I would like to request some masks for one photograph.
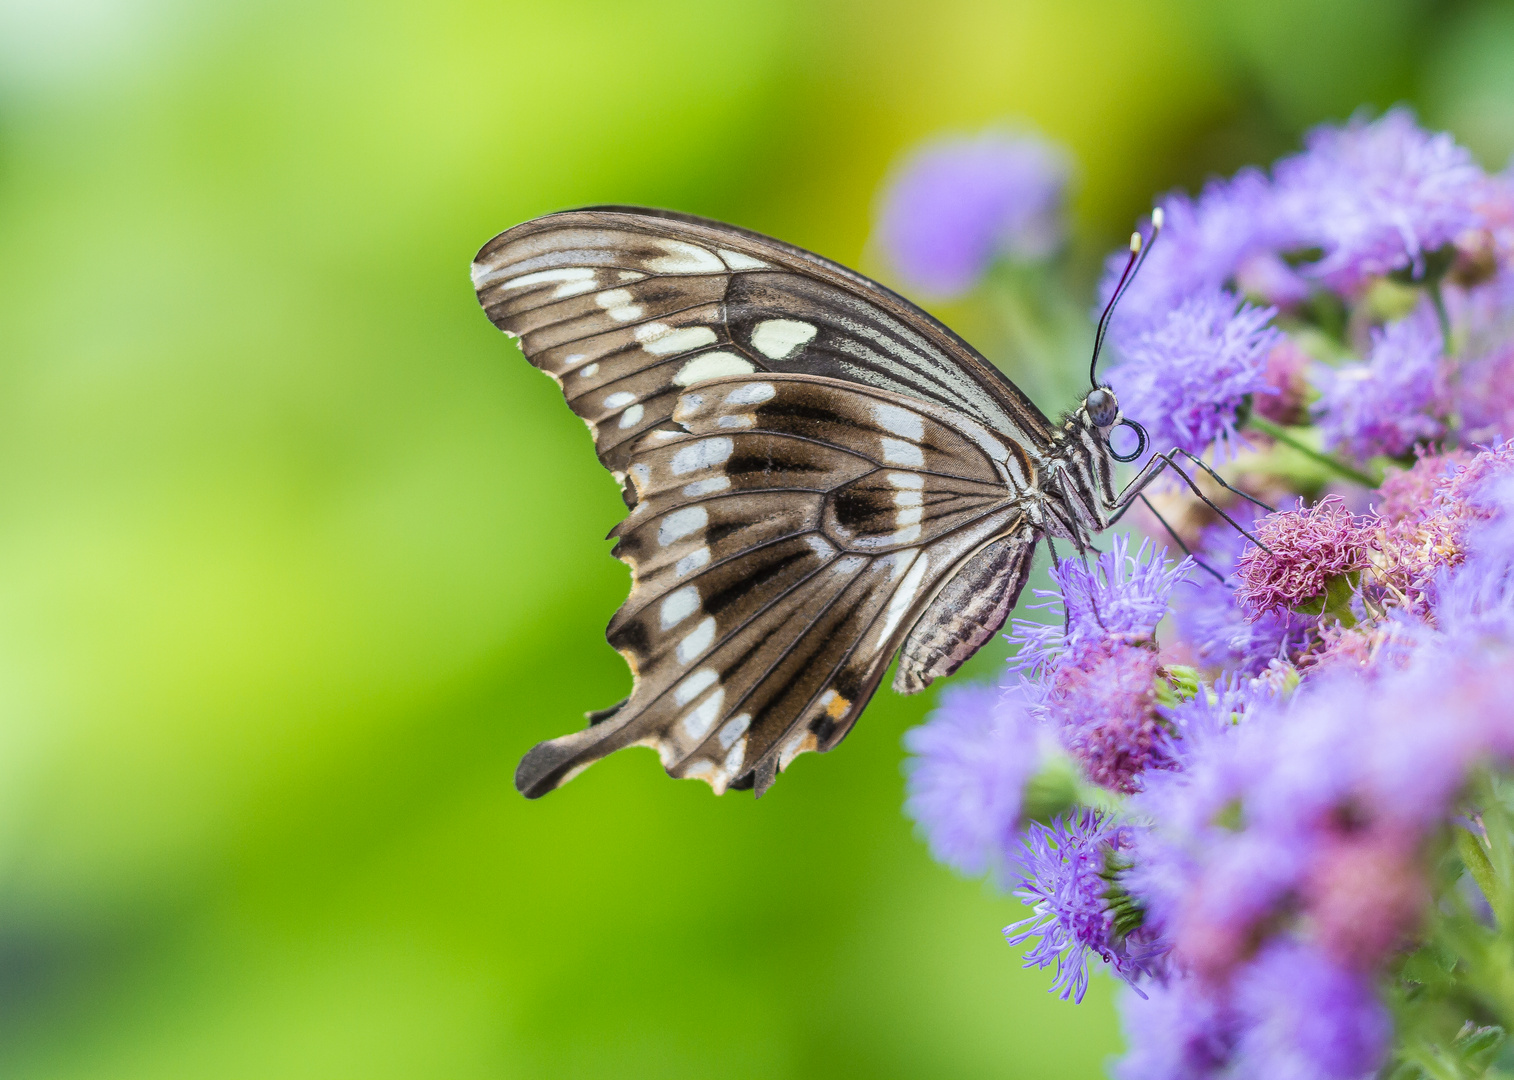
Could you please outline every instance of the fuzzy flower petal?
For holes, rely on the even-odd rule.
[[[1351,293],[1371,277],[1403,269],[1422,274],[1426,254],[1452,242],[1462,232],[1484,224],[1478,208],[1486,196],[1483,175],[1468,151],[1447,134],[1433,134],[1420,129],[1409,110],[1395,108],[1374,122],[1358,118],[1343,126],[1319,126],[1305,138],[1305,152],[1279,162],[1274,171],[1279,197],[1298,230],[1319,236],[1324,257],[1306,270],[1337,289]]]
[[[1225,1075],[1240,1035],[1241,1022],[1226,998],[1193,978],[1173,978],[1164,983],[1152,983],[1144,996],[1129,988],[1120,996],[1119,1005],[1128,1051],[1112,1068],[1116,1080],[1211,1080]]]
[[[1192,560],[1171,564],[1166,560],[1166,550],[1143,540],[1135,555],[1130,554],[1128,536],[1116,534],[1107,553],[1101,554],[1091,569],[1078,559],[1064,559],[1051,571],[1055,590],[1035,590],[1044,607],[1059,617],[1059,625],[1016,619],[1012,625],[1011,640],[1021,646],[1009,668],[1025,675],[1040,675],[1066,653],[1075,660],[1079,652],[1112,638],[1127,642],[1149,641],[1158,623],[1166,615],[1172,590],[1192,572]]]
[[[1236,278],[1241,267],[1247,264],[1255,273],[1263,268],[1254,260],[1294,245],[1291,228],[1280,214],[1270,180],[1258,170],[1244,170],[1231,179],[1211,181],[1196,199],[1174,193],[1161,202],[1166,225],[1138,275],[1125,294],[1110,326],[1111,340],[1123,349],[1144,333],[1158,329],[1172,311],[1190,296],[1214,293]],[[1100,308],[1107,303],[1126,264],[1126,253],[1111,255],[1100,289]]]
[[[932,856],[962,873],[975,876],[1002,862],[1017,833],[1025,784],[1039,765],[1035,727],[1017,690],[1001,691],[994,687],[962,686],[945,689],[926,724],[907,731],[903,740],[909,752],[906,811],[928,839]]]
[[[1238,598],[1249,617],[1297,607],[1304,602],[1324,596],[1332,581],[1346,574],[1364,569],[1369,563],[1369,548],[1373,538],[1371,529],[1345,509],[1339,497],[1331,495],[1313,506],[1280,511],[1260,519],[1254,532],[1265,548],[1250,545],[1242,554],[1238,563]]]
[[[1359,460],[1381,454],[1395,456],[1443,435],[1450,402],[1447,374],[1442,358],[1442,336],[1433,311],[1426,303],[1409,316],[1373,333],[1367,361],[1323,370],[1321,398],[1316,407],[1326,448],[1341,448]]]
[[[1109,379],[1120,399],[1123,413],[1147,427],[1155,451],[1179,447],[1200,455],[1218,442],[1224,447],[1233,447],[1239,410],[1248,394],[1278,394],[1267,380],[1268,356],[1282,335],[1270,325],[1275,309],[1246,305],[1232,292],[1214,288],[1189,297],[1168,313],[1166,317],[1122,348],[1123,363],[1109,372]]]
[[[976,137],[947,139],[927,144],[907,158],[886,185],[877,213],[876,240],[899,275],[919,290],[944,297],[971,289],[998,254],[1037,259],[1048,255],[1060,244],[1065,228],[1063,204],[1072,166],[1059,146],[1036,136],[989,131]]]
[[[1070,996],[1081,1003],[1088,986],[1088,963],[1094,956],[1106,961],[1117,975],[1129,981],[1153,972],[1160,963],[1160,954],[1137,934],[1126,937],[1116,932],[1115,915],[1108,898],[1111,886],[1107,876],[1111,859],[1126,845],[1126,833],[1108,816],[1087,808],[1070,819],[1057,818],[1048,826],[1033,822],[1026,832],[1021,860],[1021,880],[1015,894],[1035,911],[1031,917],[1005,928],[1006,941],[1015,946],[1037,936],[1039,943],[1025,956],[1025,966],[1042,968],[1055,964],[1057,973],[1051,990],[1066,1001]]]
[[[1297,944],[1279,941],[1265,949],[1237,981],[1236,1002],[1246,1028],[1240,1042],[1238,1077],[1244,1080],[1355,1080],[1372,1075],[1385,1057],[1392,1032],[1391,1019],[1366,977],[1335,964],[1319,952]]]

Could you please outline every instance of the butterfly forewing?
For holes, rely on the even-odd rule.
[[[633,591],[606,634],[631,665],[636,683],[626,704],[596,715],[590,728],[540,745],[522,761],[516,782],[527,795],[542,795],[597,758],[629,744],[653,745],[671,774],[762,791],[799,751],[830,748],[849,730],[911,626],[955,572],[1004,536],[1027,561],[1036,538],[1017,503],[1038,487],[1052,431],[1044,416],[990,365],[928,315],[863,277],[796,248],[727,226],[664,214],[614,209],[553,214],[502,233],[482,249],[473,267],[480,300],[496,326],[518,337],[527,359],[559,380],[571,408],[590,425],[601,461],[624,483],[631,514],[614,532],[617,555],[633,566]],[[957,662],[940,658],[987,635],[974,627],[931,647],[914,689]]]
[[[527,359],[559,380],[571,407],[591,426],[601,461],[620,478],[638,436],[668,420],[677,391],[702,379],[767,371],[819,375],[883,388],[946,406],[1029,446],[1045,449],[1051,436],[1048,421],[1006,378],[926,313],[870,281],[809,253],[728,226],[661,214],[592,210],[550,215],[511,229],[484,246],[472,270],[481,303],[496,326],[519,338]]]

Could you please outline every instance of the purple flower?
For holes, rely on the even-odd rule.
[[[1233,447],[1239,410],[1248,395],[1278,393],[1266,380],[1267,358],[1282,335],[1269,324],[1276,309],[1252,307],[1224,289],[1209,289],[1188,297],[1162,319],[1121,347],[1123,362],[1109,373],[1110,383],[1118,393],[1124,413],[1148,427],[1154,451],[1178,446],[1200,455],[1217,442],[1226,448]]]
[[[1338,965],[1317,951],[1292,942],[1278,941],[1268,946],[1238,977],[1233,995],[1244,1030],[1238,1046],[1237,1080],[1357,1080],[1372,1075],[1385,1057],[1392,1032],[1391,1019],[1367,977]]]
[[[1069,820],[1055,818],[1050,826],[1032,822],[1025,834],[1017,895],[1035,914],[1004,929],[1009,945],[1018,945],[1033,937],[1039,937],[1038,945],[1025,955],[1025,966],[1043,968],[1055,963],[1057,971],[1051,990],[1065,1000],[1071,997],[1081,1003],[1088,986],[1090,956],[1098,956],[1129,983],[1142,975],[1149,975],[1160,966],[1161,952],[1141,931],[1123,935],[1116,927],[1116,910],[1111,904],[1111,863],[1127,844],[1126,831],[1115,825],[1112,818],[1087,808]]]
[[[1111,324],[1111,339],[1122,348],[1144,333],[1159,328],[1173,310],[1192,295],[1213,293],[1239,277],[1257,280],[1269,270],[1264,261],[1272,252],[1293,246],[1290,228],[1279,214],[1271,183],[1259,170],[1244,170],[1229,181],[1212,180],[1195,200],[1177,192],[1162,201],[1165,225],[1135,281],[1130,285]],[[1126,264],[1126,253],[1111,255],[1100,290],[1100,307],[1107,302]],[[1276,303],[1293,299],[1276,274],[1268,287],[1282,290]]]
[[[1420,443],[1438,439],[1445,431],[1444,418],[1450,407],[1449,387],[1442,357],[1442,336],[1433,311],[1426,302],[1410,315],[1373,333],[1367,362],[1323,369],[1322,396],[1316,407],[1326,448],[1341,448],[1360,460],[1380,454],[1392,456],[1401,455]]]
[[[1169,566],[1164,551],[1143,542],[1135,557],[1128,555],[1128,539],[1119,535],[1091,569],[1077,560],[1065,560],[1052,572],[1059,591],[1037,593],[1066,614],[1063,627],[1016,619],[1012,639],[1022,643],[1009,668],[1018,674],[1038,716],[1056,729],[1064,747],[1080,763],[1089,779],[1119,792],[1135,791],[1145,770],[1173,767],[1169,726],[1157,709],[1157,683],[1167,675],[1158,658],[1153,635],[1166,610],[1171,590],[1190,571],[1191,561]]]
[[[955,295],[971,288],[1000,254],[1032,259],[1048,256],[1060,243],[1065,229],[1063,205],[1072,165],[1062,148],[1035,135],[989,131],[975,137],[942,139],[924,145],[906,159],[886,184],[877,211],[876,238],[893,267],[911,286],[936,295]]]
[[[1091,569],[1078,559],[1062,560],[1051,572],[1055,590],[1035,592],[1045,602],[1037,606],[1062,616],[1063,626],[1016,619],[1009,639],[1021,645],[1009,668],[1029,676],[1040,676],[1065,655],[1074,664],[1083,651],[1111,638],[1126,642],[1149,642],[1159,621],[1167,614],[1169,598],[1175,586],[1187,577],[1193,566],[1191,559],[1169,565],[1165,550],[1143,540],[1134,556],[1128,553],[1128,536],[1115,534],[1109,551],[1100,555]]]
[[[1324,249],[1323,259],[1305,269],[1342,292],[1355,292],[1371,277],[1410,267],[1417,276],[1423,271],[1425,254],[1453,241],[1461,232],[1483,225],[1478,206],[1486,198],[1484,177],[1469,153],[1446,134],[1430,134],[1419,127],[1408,109],[1393,109],[1374,122],[1358,117],[1343,126],[1321,126],[1305,137],[1305,152],[1279,162],[1274,170],[1278,196],[1297,232],[1315,236]]]
[[[977,875],[1002,862],[1017,834],[1025,785],[1037,768],[1039,756],[1035,730],[1020,692],[976,685],[946,688],[925,724],[907,731],[903,740],[909,752],[906,811],[927,837],[933,857],[965,874]]]
[[[1490,442],[1514,435],[1514,342],[1509,340],[1481,355],[1462,363],[1455,390],[1457,410],[1461,417],[1461,439],[1465,442]]]
[[[1199,553],[1206,563],[1227,577],[1223,583],[1206,574],[1194,574],[1173,592],[1173,616],[1177,633],[1203,665],[1231,670],[1246,676],[1257,676],[1273,662],[1293,657],[1304,647],[1317,620],[1285,610],[1271,611],[1250,619],[1243,610],[1236,591],[1237,580],[1234,572],[1243,551],[1251,544],[1227,523],[1219,523],[1204,530]],[[1246,522],[1246,511],[1238,509],[1238,520]]]
[[[1151,984],[1144,996],[1130,988],[1121,996],[1119,1004],[1127,1052],[1112,1068],[1116,1080],[1210,1080],[1224,1075],[1235,1051],[1242,1024],[1224,995],[1192,978],[1177,978]]]

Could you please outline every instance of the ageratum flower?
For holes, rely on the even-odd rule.
[[[1359,116],[1344,126],[1321,126],[1306,135],[1304,152],[1279,162],[1274,170],[1277,195],[1297,233],[1316,236],[1325,255],[1305,270],[1346,294],[1357,292],[1371,277],[1408,269],[1417,277],[1424,272],[1426,254],[1453,242],[1462,232],[1483,226],[1479,205],[1485,200],[1485,179],[1469,153],[1448,134],[1430,134],[1419,127],[1408,109],[1395,109],[1373,122]]]
[[[1285,265],[1277,278],[1273,252],[1293,246],[1291,230],[1279,213],[1270,181],[1260,171],[1247,169],[1227,181],[1211,181],[1196,199],[1176,192],[1163,200],[1164,226],[1160,239],[1153,245],[1138,277],[1131,283],[1110,325],[1111,340],[1123,350],[1142,334],[1157,329],[1184,300],[1198,294],[1211,294],[1240,278],[1256,283],[1271,274],[1270,284],[1260,287],[1270,303],[1292,301],[1298,292],[1287,283],[1293,276]],[[1100,289],[1100,308],[1107,304],[1127,263],[1125,254],[1111,255]]]
[[[1063,609],[1064,627],[1016,620],[1013,638],[1022,644],[1010,667],[1018,673],[1039,717],[1055,729],[1063,745],[1093,782],[1121,792],[1135,791],[1145,770],[1172,767],[1170,728],[1158,710],[1157,684],[1167,676],[1155,649],[1154,630],[1166,612],[1172,588],[1190,571],[1191,561],[1169,566],[1164,553],[1143,542],[1135,557],[1129,555],[1126,537],[1119,536],[1091,569],[1076,560],[1064,561],[1052,572],[1059,591],[1038,593]]]
[[[1252,307],[1227,290],[1210,289],[1188,297],[1161,320],[1122,347],[1122,362],[1109,372],[1109,380],[1119,396],[1123,412],[1148,428],[1154,449],[1179,447],[1200,455],[1218,443],[1221,452],[1234,447],[1240,410],[1248,395],[1277,395],[1266,376],[1268,356],[1282,335],[1270,323],[1277,309]]]
[[[1017,835],[1025,785],[1035,771],[1039,758],[1035,728],[1019,690],[965,685],[944,690],[926,724],[906,732],[904,742],[909,751],[906,811],[926,836],[935,859],[974,877],[1003,862]]]
[[[1245,1080],[1357,1080],[1374,1074],[1386,1055],[1392,1032],[1391,1020],[1368,977],[1338,964],[1319,952],[1294,942],[1278,941],[1267,946],[1237,977],[1233,996],[1242,1031],[1238,1045],[1236,1078]]]
[[[990,131],[975,137],[945,139],[921,146],[900,165],[883,190],[876,216],[876,240],[895,271],[914,288],[939,296],[957,295],[971,288],[1000,254],[1025,259],[1043,258],[1059,247],[1065,230],[1064,201],[1072,169],[1066,154],[1057,146],[1035,135]]]
[[[1092,568],[1077,559],[1063,560],[1051,570],[1054,590],[1034,590],[1042,608],[1059,617],[1060,625],[1017,619],[1012,624],[1011,641],[1020,645],[1009,670],[1034,677],[1046,672],[1061,660],[1077,663],[1083,651],[1112,638],[1124,642],[1150,642],[1159,622],[1166,615],[1172,590],[1192,571],[1192,560],[1169,565],[1165,550],[1143,540],[1134,556],[1130,554],[1128,536],[1115,534],[1109,551],[1099,556]]]
[[[1346,510],[1339,496],[1329,496],[1313,506],[1280,511],[1258,519],[1254,532],[1263,547],[1251,545],[1241,555],[1237,567],[1237,598],[1249,618],[1298,607],[1326,596],[1328,590],[1346,575],[1363,570],[1370,564],[1369,549],[1374,538],[1370,527]]]
[[[1166,674],[1154,649],[1105,641],[1083,652],[1076,664],[1060,664],[1041,701],[1041,711],[1056,721],[1063,746],[1080,765],[1089,780],[1112,790],[1129,793],[1139,788],[1142,776],[1149,770],[1176,767],[1170,723],[1158,708],[1157,683]]]
[[[1340,448],[1359,460],[1381,454],[1395,457],[1445,434],[1445,417],[1450,407],[1449,384],[1442,353],[1442,336],[1433,310],[1426,302],[1410,315],[1373,333],[1367,361],[1325,370],[1316,412],[1326,448]]]
[[[1238,600],[1235,571],[1242,553],[1251,544],[1225,522],[1208,527],[1201,536],[1199,552],[1205,562],[1226,577],[1222,583],[1209,574],[1193,574],[1172,593],[1173,616],[1178,638],[1188,646],[1203,665],[1221,668],[1246,676],[1260,675],[1272,662],[1291,659],[1303,649],[1317,620],[1285,609],[1269,611],[1250,618]],[[1244,523],[1249,515],[1239,509],[1239,518]]]
[[[1158,970],[1162,955],[1139,930],[1127,935],[1117,925],[1117,909],[1110,903],[1112,866],[1128,844],[1127,831],[1116,825],[1113,818],[1087,808],[1069,819],[1057,818],[1048,826],[1033,822],[1027,830],[1020,859],[1020,883],[1015,893],[1035,914],[1003,930],[1012,947],[1038,936],[1038,944],[1025,955],[1025,967],[1057,966],[1052,991],[1064,1000],[1070,997],[1081,1003],[1088,987],[1090,958],[1098,957],[1129,982]]]
[[[1128,1051],[1111,1067],[1116,1080],[1213,1080],[1226,1075],[1240,1036],[1241,1022],[1226,996],[1193,978],[1176,977],[1150,984],[1143,995],[1130,987],[1120,996],[1120,1013]]]

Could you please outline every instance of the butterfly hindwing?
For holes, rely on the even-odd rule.
[[[678,393],[670,416],[678,429],[651,432],[634,448],[628,474],[638,496],[630,516],[615,529],[616,553],[633,568],[632,594],[610,625],[607,637],[632,665],[636,683],[626,705],[581,732],[539,745],[522,762],[516,782],[527,795],[543,794],[592,761],[627,745],[653,745],[671,775],[704,778],[716,788],[765,786],[800,751],[830,749],[846,734],[873,692],[900,642],[946,581],[997,538],[1024,532],[1018,498],[1035,479],[1012,448],[976,423],[926,403],[840,381],[800,376],[755,375],[703,381]]]

